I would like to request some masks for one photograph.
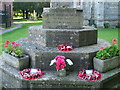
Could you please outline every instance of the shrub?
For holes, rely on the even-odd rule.
[[[109,28],[110,26],[110,24],[108,23],[104,23],[104,28]]]
[[[119,22],[116,26],[116,28],[120,28],[120,24]]]

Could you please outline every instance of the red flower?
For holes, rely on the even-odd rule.
[[[18,46],[21,44],[17,43],[14,45]]]
[[[9,44],[11,42],[7,40],[5,43],[5,44]]]
[[[4,46],[4,47],[8,47],[8,44],[7,44],[5,45]]]
[[[12,44],[15,44],[15,42],[12,42]]]
[[[104,47],[99,48],[102,49],[104,49]]]
[[[112,40],[113,43],[118,43],[116,41],[118,40],[115,38],[113,39]]]
[[[13,49],[17,47],[13,46],[12,46]]]

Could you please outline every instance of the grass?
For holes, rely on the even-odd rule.
[[[13,31],[6,33],[2,35],[0,35],[0,49],[1,51],[5,50],[4,45],[5,41],[8,40],[12,42],[17,40],[21,38],[27,37],[28,35],[28,28],[31,26],[36,25],[40,25],[43,23],[31,23],[27,24],[23,24],[22,28],[17,29]]]
[[[105,40],[109,42],[109,43],[113,43],[112,42],[111,40],[114,38],[117,38],[118,40],[118,31],[120,31],[116,28],[114,29],[98,29],[98,38],[104,39]]]

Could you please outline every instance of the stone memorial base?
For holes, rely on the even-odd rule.
[[[95,56],[97,51],[101,49],[99,48],[103,46],[105,47],[109,45],[109,43],[104,40],[98,40],[98,44],[93,45],[89,46],[82,47],[78,48],[75,48],[71,51],[60,51],[56,48],[58,47],[44,47],[37,44],[33,44],[32,42],[29,42],[29,38],[23,38],[23,39],[16,41],[19,42],[21,45],[21,49],[22,47],[25,52],[26,53],[30,56],[31,60],[30,65],[31,63],[31,67],[38,68],[42,68],[44,70],[55,70],[55,67],[50,67],[49,65],[51,60],[52,60],[58,55],[62,55],[66,57],[67,58],[71,59],[73,62],[74,63],[72,69],[74,71],[78,71],[82,69],[93,69],[93,59]]]
[[[102,74],[102,78],[100,80],[96,81],[87,81],[79,79],[77,75],[79,73],[77,72],[72,72],[68,75],[65,77],[58,77],[56,71],[42,71],[46,74],[41,78],[33,80],[26,80],[20,77],[19,71],[16,69],[8,65],[5,65],[3,61],[1,64],[0,62],[0,73],[2,70],[2,78],[0,78],[0,79],[2,82],[3,89],[4,88],[26,88],[28,90],[32,90],[36,88],[87,88],[91,89],[100,88],[120,88],[120,84],[119,82],[120,76],[120,72],[119,68],[117,68],[105,73],[100,73]],[[1,61],[1,56],[0,57],[1,62],[4,58],[3,57]]]

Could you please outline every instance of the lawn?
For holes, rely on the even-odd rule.
[[[113,42],[111,41],[113,38],[117,38],[118,40],[118,34],[119,30],[116,28],[114,29],[98,29],[98,38],[101,38],[111,43]]]
[[[22,28],[17,29],[13,31],[6,33],[2,35],[0,35],[1,39],[0,40],[0,49],[2,50],[6,49],[3,47],[6,40],[15,41],[21,38],[29,36],[28,35],[28,27],[35,25],[40,25],[43,23],[30,23],[28,24],[23,24]],[[113,38],[117,38],[118,40],[118,29],[117,28],[115,29],[98,29],[98,38],[104,39],[105,40],[111,43],[111,41]]]
[[[23,23],[22,28],[17,29],[13,31],[6,33],[2,35],[0,35],[0,51],[4,50],[5,48],[4,49],[4,44],[6,40],[15,41],[21,38],[29,36],[28,35],[28,28],[31,26],[36,25],[40,25],[43,23],[31,23],[27,24],[24,24]]]

